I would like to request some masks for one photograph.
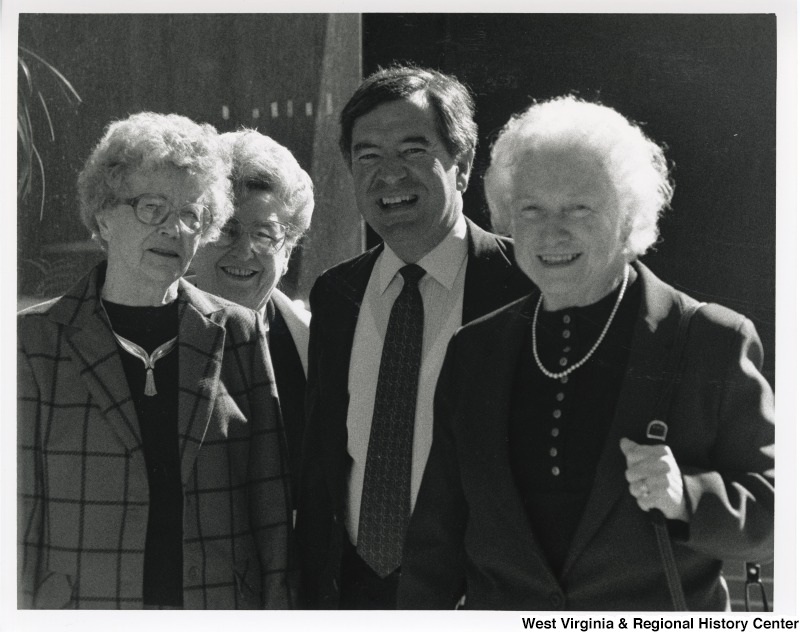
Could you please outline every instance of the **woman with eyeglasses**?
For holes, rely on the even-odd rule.
[[[178,115],[141,113],[111,124],[78,176],[81,218],[105,250],[106,258],[64,296],[21,313],[18,320],[18,369],[19,606],[39,608],[290,608],[287,568],[291,519],[286,460],[274,380],[261,322],[253,313],[198,290],[182,278],[199,245],[215,238],[232,213],[227,161],[216,130]]]
[[[310,313],[276,288],[287,269],[292,251],[310,224],[314,205],[312,181],[287,148],[254,130],[242,130],[220,136],[230,153],[231,165],[230,177],[234,194],[234,216],[223,226],[219,239],[202,246],[192,264],[197,287],[255,310],[259,313],[268,332],[268,343],[276,377],[281,410],[289,449],[293,492],[296,488],[304,420],[304,398]]]

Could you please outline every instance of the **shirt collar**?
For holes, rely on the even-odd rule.
[[[455,224],[444,238],[430,251],[416,263],[425,270],[426,274],[432,277],[440,284],[448,290],[452,288],[462,264],[467,255],[467,223],[461,214]],[[378,289],[380,294],[384,293],[400,269],[407,264],[386,244],[377,264],[379,277]]]

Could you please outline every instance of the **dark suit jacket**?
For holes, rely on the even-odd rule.
[[[300,456],[305,425],[304,408],[306,377],[298,348],[284,317],[280,310],[276,308],[273,303],[267,306],[268,315],[273,314],[270,319],[269,348],[275,374],[282,418],[285,430],[288,447],[290,476],[293,506],[296,506],[300,468]]]
[[[453,339],[437,386],[433,445],[407,536],[399,592],[400,608],[452,608],[465,591],[467,608],[514,610],[668,610],[672,608],[652,526],[629,493],[619,439],[624,436],[641,442],[661,389],[664,366],[680,314],[692,300],[659,280],[641,264],[635,264],[643,282],[642,304],[634,330],[628,366],[614,419],[597,468],[596,480],[559,577],[554,576],[528,523],[509,464],[508,421],[510,390],[519,354],[531,352],[522,343],[538,296],[533,295],[460,330]],[[668,442],[682,471],[691,514],[688,539],[674,541],[674,550],[690,610],[719,610],[728,607],[728,594],[720,577],[721,559],[766,560],[773,556],[774,436],[772,391],[760,373],[762,347],[751,321],[725,308],[710,304],[694,315],[683,357],[684,375],[673,394]]]
[[[63,297],[23,312],[18,319],[18,574],[20,607],[53,608],[141,608],[145,541],[148,518],[148,482],[139,425],[117,346],[99,300],[105,264],[101,264]],[[291,518],[286,457],[274,378],[268,357],[263,326],[256,313],[200,291],[181,279],[179,289],[179,409],[178,432],[184,500],[183,548],[185,608],[233,608],[290,607],[287,575]]]
[[[347,451],[348,380],[351,350],[361,302],[371,273],[382,246],[377,247],[326,272],[316,282],[310,297],[312,315],[307,396],[307,422],[302,461],[301,485],[297,521],[297,535],[300,547],[304,590],[308,606],[335,609],[339,604],[338,584],[343,544],[347,536],[344,524],[347,482],[351,459]],[[485,232],[468,220],[468,256],[463,303],[463,322],[468,322],[518,298],[531,291],[533,284],[513,265],[513,246],[510,240]]]

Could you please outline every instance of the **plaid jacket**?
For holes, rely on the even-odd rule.
[[[18,576],[19,608],[142,608],[144,546],[148,519],[148,484],[139,425],[116,344],[98,298],[106,267],[102,263],[63,297],[21,313],[18,318]],[[184,499],[184,608],[290,608],[288,572],[291,513],[289,501],[285,444],[274,379],[260,321],[253,312],[211,296],[180,280],[179,295],[179,442]]]

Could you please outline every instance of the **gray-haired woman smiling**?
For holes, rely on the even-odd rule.
[[[107,258],[62,297],[23,312],[18,319],[19,606],[51,608],[234,608],[289,607],[287,580],[289,511],[285,460],[273,375],[260,321],[250,312],[203,293],[181,279],[199,245],[215,237],[232,212],[226,164],[215,129],[180,116],[141,113],[111,124],[78,176],[82,220],[103,245]]]
[[[764,353],[751,321],[717,304],[694,311],[678,371],[669,359],[683,316],[698,303],[662,281],[636,259],[656,241],[658,217],[673,195],[663,150],[621,114],[605,106],[565,97],[535,104],[508,122],[495,144],[484,184],[495,226],[511,227],[518,266],[541,290],[458,331],[452,342],[437,386],[433,445],[408,533],[399,598],[402,608],[451,608],[464,593],[467,608],[551,610],[666,610],[681,606],[678,590],[668,590],[665,568],[673,568],[689,610],[723,610],[731,607],[721,571],[723,559],[762,561],[772,557],[774,488],[774,407],[771,389],[759,371]],[[669,425],[666,443],[648,445],[646,437],[668,378],[678,374],[668,414],[654,419]],[[659,548],[670,540],[676,565],[662,564]],[[649,511],[661,511],[669,528],[654,532]]]
[[[300,166],[290,151],[272,139],[253,130],[245,129],[220,135],[232,161],[230,177],[234,193],[234,216],[223,226],[220,238],[200,248],[192,264],[196,274],[195,281],[200,288],[258,311],[268,331],[268,343],[276,376],[282,416],[286,430],[289,451],[293,491],[297,488],[301,444],[304,427],[304,410],[310,313],[276,288],[280,280],[287,271],[291,253],[310,224],[314,206],[313,185],[310,177]]]

